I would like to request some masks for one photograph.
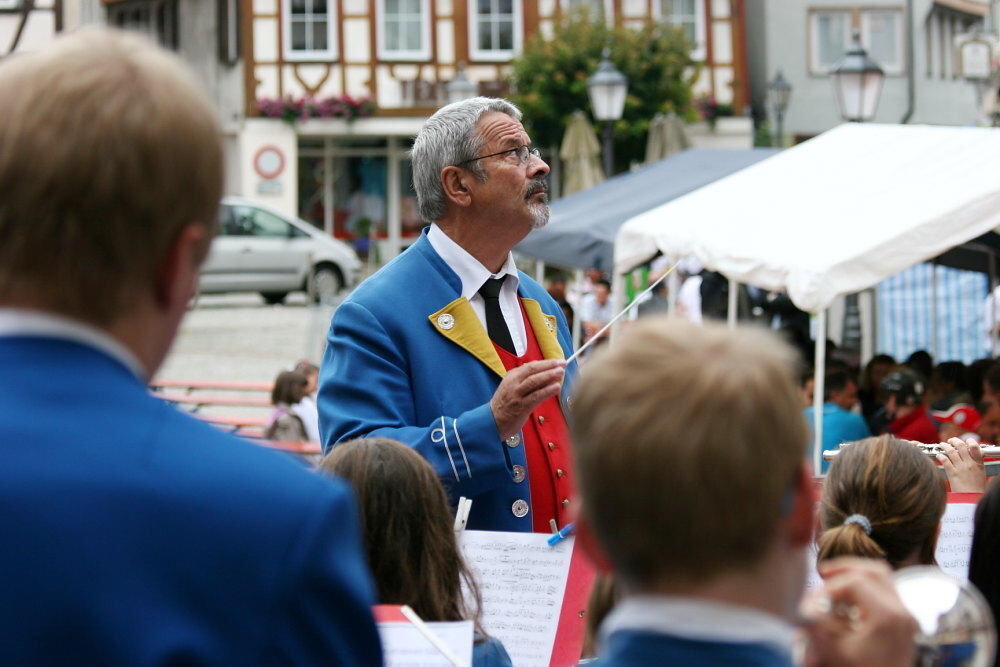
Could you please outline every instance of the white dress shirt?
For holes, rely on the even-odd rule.
[[[73,341],[101,351],[123,364],[144,383],[148,380],[148,372],[133,353],[124,345],[105,332],[82,322],[46,312],[26,309],[0,308],[0,337],[12,337],[16,336],[52,338]]]
[[[609,615],[600,627],[601,643],[605,644],[608,636],[619,630],[645,631],[708,642],[731,643],[761,643],[770,645],[791,656],[794,637],[794,631],[791,625],[781,618],[757,609],[698,598],[649,595],[627,596]]]
[[[485,301],[478,291],[488,278],[500,278],[506,275],[499,297],[499,304],[513,342],[516,356],[523,356],[526,351],[526,338],[525,325],[517,292],[519,281],[518,273],[512,254],[508,253],[507,261],[498,273],[494,274],[440,229],[436,224],[431,224],[428,234],[428,240],[435,251],[460,278],[462,285],[461,296],[468,299],[482,326],[486,330]]]

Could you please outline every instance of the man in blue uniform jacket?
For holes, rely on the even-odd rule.
[[[649,318],[628,329],[617,346],[590,361],[574,397],[574,429],[582,506],[577,535],[587,549],[612,570],[625,596],[601,626],[601,664],[617,667],[672,665],[699,666],[792,667],[793,624],[804,586],[807,551],[814,525],[813,479],[803,455],[807,436],[795,381],[795,353],[765,330],[732,331],[721,325],[696,326],[663,318]],[[827,605],[806,612],[814,664],[904,666],[915,664],[913,638],[917,625],[901,605],[885,562],[845,558],[822,565]]]
[[[326,449],[343,440],[368,436],[392,437],[416,449],[435,467],[454,503],[461,496],[473,498],[469,528],[517,531],[532,531],[532,512],[540,511],[532,494],[552,499],[544,515],[562,523],[571,495],[570,444],[557,434],[564,424],[561,408],[544,402],[566,392],[573,369],[564,368],[571,353],[570,335],[560,308],[541,286],[515,267],[510,248],[548,220],[546,166],[522,127],[520,111],[503,99],[474,98],[446,106],[428,120],[415,140],[412,157],[421,218],[433,223],[410,248],[362,284],[335,312],[322,368],[318,401],[322,439]],[[510,370],[501,359],[523,359],[534,348],[538,358]]]
[[[222,184],[220,133],[213,110],[178,59],[141,38],[108,31],[86,31],[60,38],[48,49],[0,62],[0,359],[0,664],[9,665],[381,665],[381,649],[370,611],[374,591],[361,553],[354,503],[345,486],[313,475],[286,457],[226,435],[150,396],[145,383],[163,361],[197,285],[199,266],[209,250]]]

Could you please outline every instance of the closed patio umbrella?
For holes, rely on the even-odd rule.
[[[604,176],[600,161],[600,148],[594,130],[585,113],[579,110],[574,112],[563,139],[560,151],[560,157],[564,166],[564,173],[562,195],[564,196],[586,189],[604,181]]]

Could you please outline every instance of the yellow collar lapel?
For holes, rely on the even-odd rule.
[[[564,359],[565,355],[557,336],[557,318],[543,312],[538,301],[522,297],[521,301],[540,348],[545,359]]]
[[[467,351],[502,378],[506,375],[506,370],[485,330],[468,300],[464,297],[459,297],[440,310],[428,316],[429,321],[438,333]]]

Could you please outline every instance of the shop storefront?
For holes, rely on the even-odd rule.
[[[423,226],[418,215],[409,156],[412,140],[424,120],[419,118],[393,119],[372,118],[350,122],[323,120],[289,124],[279,120],[257,119],[249,122],[242,149],[244,178],[242,185],[245,196],[261,200],[287,213],[296,215],[355,247],[361,257],[376,265],[386,262],[415,240]],[[262,151],[281,156],[285,167],[278,173],[260,171],[253,158]]]

